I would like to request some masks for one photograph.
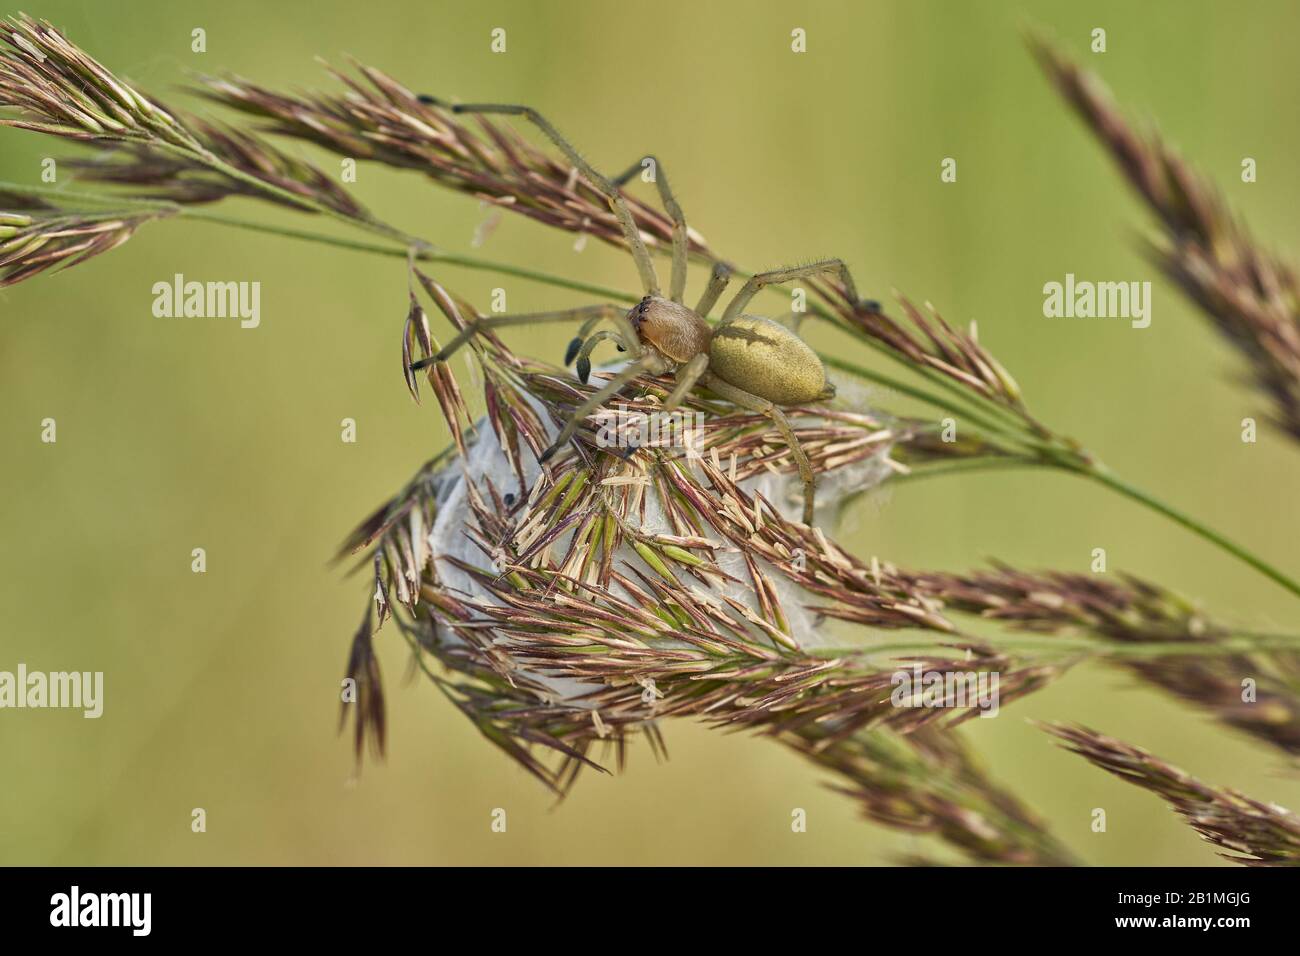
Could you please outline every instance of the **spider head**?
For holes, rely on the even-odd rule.
[[[688,361],[696,355],[707,351],[712,330],[695,312],[681,304],[658,296],[648,295],[629,311],[627,317],[641,342],[654,348],[672,361],[680,363]]]

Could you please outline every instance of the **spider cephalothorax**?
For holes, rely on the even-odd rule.
[[[657,350],[666,358],[676,363],[684,363],[707,349],[713,329],[696,313],[684,305],[659,296],[647,295],[628,314],[628,318],[640,342]]]
[[[585,417],[639,376],[674,372],[675,384],[663,408],[671,412],[689,390],[700,384],[721,399],[769,417],[790,449],[804,485],[804,523],[813,522],[815,478],[810,463],[782,409],[827,399],[835,395],[820,358],[791,328],[765,318],[743,314],[744,307],[765,286],[823,273],[834,273],[852,302],[858,301],[853,280],[843,261],[833,259],[751,275],[714,324],[707,317],[729,283],[732,269],[722,262],[715,263],[706,289],[694,310],[683,304],[686,281],[688,242],[685,217],[674,197],[661,164],[654,161],[655,181],[665,209],[673,221],[672,266],[669,296],[661,295],[656,269],[619,188],[644,166],[641,161],[613,181],[601,175],[539,114],[527,107],[502,105],[454,105],[454,112],[511,114],[524,117],[541,129],[585,178],[607,198],[635,260],[645,295],[630,311],[611,303],[526,315],[481,317],[471,323],[436,355],[413,364],[412,369],[443,361],[477,332],[502,325],[581,320],[579,332],[566,350],[565,365],[575,361],[578,377],[585,385],[590,375],[592,350],[602,342],[611,341],[630,357],[628,364],[577,406],[551,446],[539,457],[543,462],[571,440]],[[615,328],[594,331],[597,325],[608,320]]]

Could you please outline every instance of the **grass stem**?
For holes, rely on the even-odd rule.
[[[1119,493],[1172,520],[1258,571],[1296,596],[1300,598],[1300,584],[1269,563],[1220,533],[1151,494],[1117,476],[1103,465],[1097,464],[1086,466],[1081,464],[1070,469]]]

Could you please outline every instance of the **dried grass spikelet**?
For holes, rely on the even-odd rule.
[[[1130,184],[1161,222],[1165,238],[1149,247],[1151,257],[1207,315],[1221,334],[1246,358],[1258,388],[1271,399],[1274,421],[1294,438],[1300,439],[1300,289],[1293,266],[1260,246],[1230,211],[1216,186],[1194,170],[1154,129],[1141,134],[1126,121],[1108,90],[1095,74],[1073,63],[1042,38],[1031,37],[1030,45],[1047,75],[1114,159]]]
[[[1006,407],[1046,433],[1029,415],[1019,385],[1007,370],[979,340],[975,326],[963,331],[947,322],[929,302],[923,311],[903,295],[896,296],[907,322],[889,316],[879,303],[861,303],[852,300],[843,286],[832,280],[809,281],[820,298],[830,306],[833,318],[847,328],[885,346],[917,369],[933,370],[984,398]]]
[[[344,187],[318,167],[281,150],[250,132],[194,117],[185,117],[186,127],[204,150],[261,182],[277,187],[287,195],[268,195],[249,182],[231,178],[202,161],[175,153],[161,153],[147,143],[99,143],[100,155],[90,158],[64,159],[61,164],[81,180],[132,188],[145,197],[189,205],[201,205],[234,196],[259,198],[300,209],[289,197],[295,196],[320,203],[345,216],[364,222],[370,214]]]
[[[1084,633],[1111,643],[1119,650],[1139,644],[1152,650],[1141,656],[1115,655],[1110,663],[1293,759],[1300,754],[1300,655],[1285,647],[1227,649],[1236,632],[1168,590],[1127,574],[1111,580],[1093,575],[1053,571],[1028,573],[998,563],[990,570],[962,574],[903,572],[911,587],[952,611],[979,615],[1015,629],[1044,634]],[[1253,681],[1255,694],[1247,700],[1243,694],[1243,680]]]
[[[902,735],[886,728],[859,733],[831,748],[809,747],[808,735],[791,743],[793,748],[810,756],[820,768],[833,770],[841,780],[831,788],[855,800],[866,818],[906,832],[933,834],[960,850],[968,860],[987,864],[1057,866],[1077,864],[1076,858],[1051,835],[1042,821],[1012,793],[992,782],[958,730],[921,727]],[[898,862],[913,865],[930,865],[935,861],[912,854]]]
[[[18,118],[0,118],[0,125],[32,130],[77,140],[162,141],[186,147],[193,141],[169,111],[140,93],[66,38],[50,23],[21,14],[7,18],[0,29],[0,107],[14,107],[24,114]]]
[[[1141,748],[1082,727],[1053,724],[1039,726],[1060,740],[1064,746],[1106,771],[1164,798],[1206,841],[1223,850],[1219,855],[1233,862],[1255,867],[1300,866],[1300,816],[1278,805],[1257,801],[1235,790],[1207,785],[1179,768],[1165,762]]]
[[[555,228],[596,238],[622,248],[624,236],[605,198],[570,167],[522,137],[509,126],[482,115],[467,118],[426,100],[377,68],[353,62],[354,75],[326,66],[343,87],[342,92],[293,94],[275,91],[238,76],[205,77],[200,93],[217,102],[266,121],[270,132],[311,142],[344,156],[422,173],[442,185]],[[668,247],[674,223],[665,213],[627,194],[628,208],[648,247]],[[693,255],[709,257],[708,246],[701,234],[690,228],[687,233]]]
[[[154,212],[104,210],[97,212],[69,212],[32,199],[7,196],[0,191],[0,288],[13,285],[48,271],[66,268],[83,263],[128,241],[143,223],[169,215],[164,209]]]
[[[410,247],[421,243],[374,219],[342,186],[310,163],[288,155],[254,134],[166,109],[155,99],[140,92],[63,36],[53,25],[22,14],[0,22],[0,124],[82,143],[100,150],[98,158],[64,160],[82,179],[134,188],[136,195],[119,196],[118,202],[146,197],[158,201],[156,211],[141,212],[141,202],[133,203],[134,215],[89,222],[93,214],[66,209],[80,221],[60,227],[100,235],[91,248],[96,254],[123,242],[141,222],[175,213],[178,206],[206,203],[233,196],[253,196],[306,212],[327,214]],[[49,267],[31,269],[11,258],[6,279],[10,285]],[[17,213],[25,207],[5,201],[3,213]],[[86,255],[62,257],[64,265],[86,260]],[[112,205],[113,197],[98,197],[97,206]],[[62,197],[60,203],[72,203],[76,197]]]

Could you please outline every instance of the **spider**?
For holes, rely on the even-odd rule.
[[[496,104],[448,104],[426,94],[421,100],[461,114],[498,114],[519,116],[533,123],[607,200],[620,225],[638,271],[645,297],[629,310],[612,302],[555,311],[476,318],[435,355],[411,364],[412,371],[444,361],[478,332],[502,326],[543,322],[581,321],[580,331],[565,353],[565,366],[576,360],[577,377],[586,385],[591,371],[590,353],[602,341],[611,340],[631,358],[627,365],[577,406],[553,442],[539,458],[543,463],[570,440],[586,417],[638,376],[674,372],[674,385],[662,409],[673,411],[688,391],[700,385],[722,399],[769,418],[786,443],[796,463],[803,486],[803,523],[813,525],[815,503],[815,476],[807,456],[782,409],[831,398],[835,392],[820,358],[792,329],[767,318],[744,314],[745,307],[763,287],[819,274],[836,274],[852,301],[870,309],[873,304],[858,299],[855,284],[843,260],[835,258],[750,275],[714,325],[707,318],[730,282],[732,270],[726,263],[716,262],[702,297],[693,309],[683,304],[687,275],[688,236],[685,217],[673,194],[661,164],[654,160],[655,180],[663,206],[673,222],[669,296],[663,296],[655,266],[619,188],[641,168],[641,162],[612,180],[598,173],[546,118],[528,106]],[[615,328],[593,332],[595,327],[608,319]]]

